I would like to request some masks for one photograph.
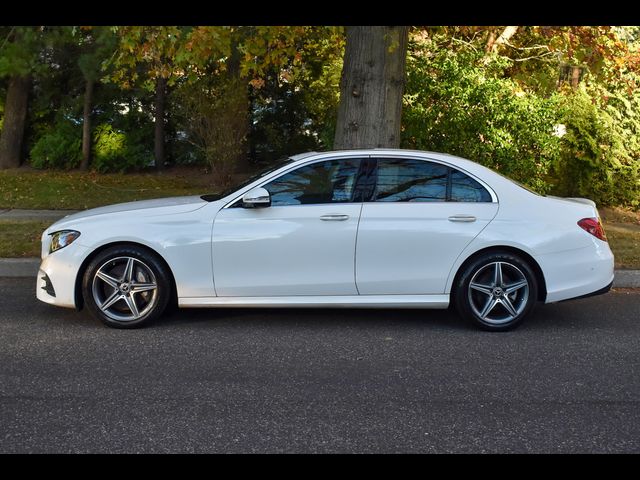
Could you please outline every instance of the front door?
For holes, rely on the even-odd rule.
[[[357,295],[354,270],[356,236],[362,205],[356,198],[356,178],[360,162],[359,158],[346,158],[337,160],[325,160],[298,167],[261,186],[270,192],[272,206],[260,208],[243,208],[240,201],[220,211],[214,221],[212,246],[214,281],[217,296],[250,297],[308,295]]]

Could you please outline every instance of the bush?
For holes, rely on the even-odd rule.
[[[562,105],[566,133],[562,138],[561,154],[553,168],[553,172],[558,181],[553,193],[565,196],[587,197],[603,205],[625,205],[636,207],[640,206],[640,148],[638,148],[638,104],[635,109],[627,98],[614,98],[603,107],[593,100],[598,97],[597,92],[588,92],[586,88],[582,88],[565,96]]]
[[[105,124],[101,124],[94,130],[93,159],[93,167],[98,171],[103,173],[108,172],[124,172],[141,169],[153,162],[153,155],[141,144],[132,140],[126,134],[114,129],[111,125]]]
[[[66,120],[57,123],[48,131],[39,137],[31,149],[30,154],[30,163],[34,168],[43,169],[47,168],[60,169],[70,169],[78,167],[81,161],[82,155],[82,133],[81,126]]]
[[[559,154],[559,139],[553,133],[559,118],[555,97],[543,98],[521,90],[516,82],[503,76],[510,60],[499,57],[485,57],[484,53],[472,50],[455,52],[441,48],[431,52],[427,43],[412,46],[408,60],[408,80],[405,97],[402,143],[404,147],[445,152],[474,160],[525,184],[542,193],[548,192],[551,187],[548,176],[550,167]]]

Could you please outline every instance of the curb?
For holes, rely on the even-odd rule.
[[[0,277],[31,277],[35,278],[38,272],[40,262],[40,258],[0,258]],[[640,288],[640,270],[616,270],[613,286],[615,288]]]

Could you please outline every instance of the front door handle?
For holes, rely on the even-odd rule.
[[[452,222],[472,222],[476,221],[476,217],[471,215],[454,215],[448,217],[448,220]]]
[[[320,219],[324,221],[343,221],[348,219],[350,215],[342,214],[328,214],[320,216]]]

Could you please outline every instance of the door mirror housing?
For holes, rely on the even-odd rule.
[[[271,198],[269,192],[265,189],[261,187],[257,187],[252,189],[248,192],[243,195],[242,200],[242,206],[245,208],[254,208],[269,207],[271,204]]]

